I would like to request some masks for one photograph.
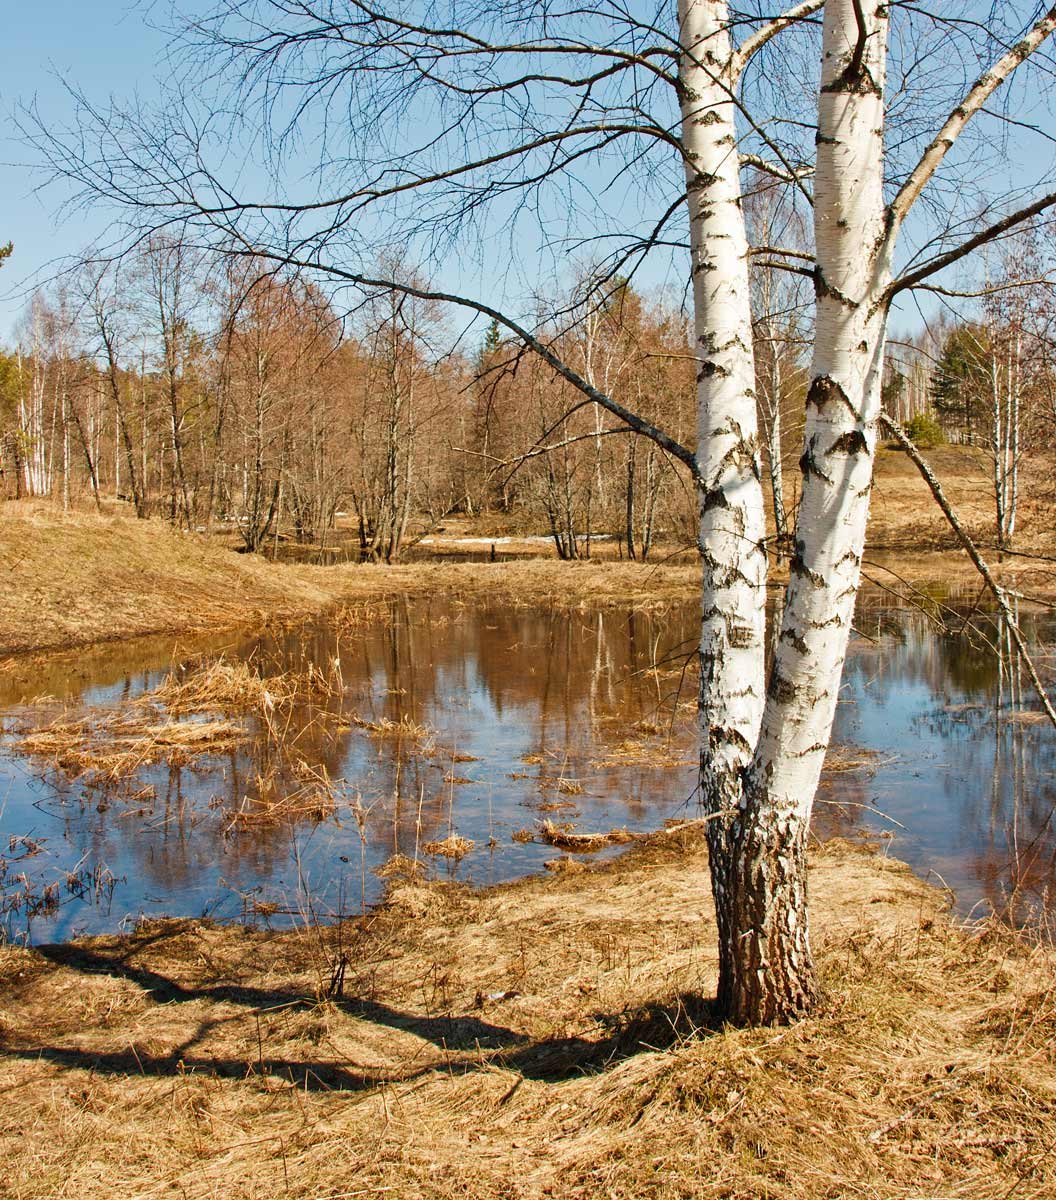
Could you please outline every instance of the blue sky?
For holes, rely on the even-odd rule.
[[[36,99],[43,116],[60,122],[71,106],[62,86],[66,79],[96,99],[104,100],[111,94],[126,96],[135,91],[148,96],[154,89],[156,63],[165,43],[162,35],[147,26],[145,19],[153,8],[161,19],[164,6],[128,0],[14,0],[4,6],[3,35],[0,44],[0,112],[3,116],[0,161],[0,243],[13,240],[16,252],[0,274],[0,342],[7,342],[24,300],[11,293],[23,279],[55,258],[79,250],[93,235],[89,214],[78,214],[56,227],[53,214],[63,198],[62,190],[50,189],[35,195],[36,180],[19,164],[27,155],[12,135],[10,116],[16,105]]]
[[[0,168],[0,244],[10,239],[15,243],[15,254],[0,273],[0,343],[9,343],[26,296],[25,281],[46,275],[48,264],[80,250],[103,232],[105,217],[82,209],[54,219],[65,194],[61,186],[37,188],[42,182],[19,163],[30,155],[15,139],[9,116],[18,105],[36,101],[44,118],[61,125],[74,108],[63,84],[67,81],[104,106],[111,94],[123,102],[135,94],[148,102],[157,92],[156,79],[168,70],[162,62],[167,37],[150,23],[164,23],[169,15],[169,0],[39,0],[36,5],[23,0],[5,5],[3,36],[0,46]],[[1032,176],[1052,170],[1053,144],[1039,139],[1025,153],[1022,139],[1015,148],[1016,162],[1004,162],[1012,183],[1025,170]],[[468,264],[450,264],[446,272],[458,277],[444,282],[484,296],[497,284],[494,255],[482,274],[471,281],[467,276]],[[1034,96],[1032,117],[1052,127],[1047,96]],[[914,306],[907,302],[898,324],[917,324]],[[206,0],[183,0],[184,9],[207,9]],[[647,286],[664,282],[661,274],[646,280]]]

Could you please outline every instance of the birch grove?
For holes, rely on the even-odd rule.
[[[231,96],[281,164],[275,178],[255,186],[226,177],[200,130],[179,127],[179,105],[156,113],[87,110],[77,138],[41,131],[35,141],[50,167],[75,183],[84,198],[119,205],[131,236],[177,221],[218,252],[297,269],[342,297],[400,294],[410,302],[448,306],[501,329],[504,338],[535,354],[556,386],[575,388],[592,413],[652,442],[695,481],[701,573],[700,797],[707,821],[720,956],[719,1011],[735,1023],[777,1023],[809,1012],[817,997],[807,919],[805,850],[812,805],[831,729],[859,580],[880,414],[886,325],[896,296],[949,278],[977,250],[1056,204],[1045,176],[992,196],[956,149],[1004,96],[1017,103],[1011,76],[1030,67],[1056,27],[1056,10],[1013,4],[978,14],[972,5],[865,5],[859,0],[808,0],[775,17],[764,5],[734,10],[723,0],[685,0],[653,11],[607,4],[590,11],[488,10],[456,0],[440,18],[427,3],[374,7],[355,0],[221,0],[209,16],[188,22],[177,44],[187,70],[179,77],[212,134],[230,129]],[[571,246],[604,248],[593,297],[598,307],[657,255],[690,293],[697,429],[689,437],[642,413],[633,394],[568,349],[578,320],[572,308],[541,322],[537,303],[502,289],[518,272],[539,272],[530,291],[545,290],[544,262]],[[752,257],[813,278],[815,309],[791,566],[773,662],[766,664],[767,522],[760,464],[750,263]],[[742,202],[748,168],[775,179],[812,212],[813,248],[749,245]],[[309,194],[280,168],[292,134],[324,129],[326,145]],[[418,282],[378,265],[395,245],[430,259],[435,284]],[[901,136],[888,138],[888,71],[901,72],[890,94],[916,104]],[[388,460],[398,476],[408,468],[397,445]],[[525,255],[528,222],[535,219],[535,257]],[[957,54],[956,69],[937,70],[942,55]],[[149,179],[136,170],[144,156],[156,164]],[[193,93],[202,77],[220,91]]]

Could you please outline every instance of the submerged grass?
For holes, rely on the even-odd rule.
[[[480,892],[416,880],[414,870],[392,869],[388,904],[361,921],[291,933],[254,932],[194,922],[152,924],[133,934],[34,950],[0,949],[0,1065],[12,1102],[0,1112],[6,1193],[19,1200],[176,1195],[198,1200],[372,1196],[530,1200],[759,1200],[904,1200],[908,1197],[1023,1200],[1056,1194],[1056,962],[1052,949],[995,924],[959,930],[948,921],[940,898],[899,865],[843,844],[816,852],[811,866],[816,946],[826,997],[816,1016],[788,1029],[744,1031],[717,1026],[707,998],[714,988],[714,931],[700,831],[686,828],[641,844],[618,862]]]
[[[243,726],[228,720],[206,720],[184,721],[160,718],[154,711],[135,713],[120,711],[99,713],[73,720],[61,719],[49,725],[26,732],[16,738],[14,746],[19,753],[46,763],[73,779],[81,779],[89,785],[102,785],[128,779],[143,767],[164,761],[173,766],[182,766],[201,756],[223,753],[233,749],[247,736]]]
[[[341,695],[343,684],[336,659],[328,674],[309,663],[305,670],[266,674],[253,661],[228,661],[224,656],[175,668],[156,689],[116,708],[90,708],[41,723],[50,705],[30,705],[13,730],[13,749],[85,786],[136,804],[155,795],[150,785],[134,790],[137,772],[162,761],[177,768],[241,748],[254,736],[260,742],[259,765],[247,775],[246,790],[239,801],[211,805],[226,808],[225,832],[241,831],[298,820],[322,821],[334,815],[344,795],[344,784],[331,779],[325,765],[311,766],[298,751],[298,740],[317,722],[330,729],[339,717],[319,706]],[[258,721],[255,730],[246,721],[251,717]],[[291,720],[296,705],[299,709],[298,720]]]
[[[613,829],[607,832],[587,833],[575,830],[574,826],[556,824],[547,818],[540,823],[539,836],[541,841],[556,848],[575,853],[589,853],[613,846],[624,845],[640,839],[643,835],[634,833],[624,829]]]
[[[171,672],[159,687],[144,698],[147,703],[161,704],[172,715],[213,711],[228,713],[254,713],[265,716],[281,706],[304,700],[323,700],[339,695],[343,688],[338,661],[333,660],[328,674],[309,661],[303,671],[263,674],[255,663],[249,660],[228,660],[221,656],[188,669],[184,668]]]

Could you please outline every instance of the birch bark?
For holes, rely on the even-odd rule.
[[[883,91],[888,17],[884,8],[866,8],[857,0],[830,0],[825,6],[815,199],[816,279],[816,337],[807,407],[801,503],[784,612],[753,761],[747,770],[740,804],[725,826],[721,860],[712,864],[720,937],[719,1008],[729,1020],[751,1023],[783,1022],[811,1009],[816,992],[807,925],[805,849],[812,804],[830,734],[859,579],[879,410],[886,290],[891,277],[882,189]]]
[[[695,346],[697,361],[699,538],[703,572],[700,707],[702,730],[701,791],[706,811],[716,815],[738,804],[742,772],[751,760],[762,713],[766,571],[764,505],[758,456],[746,232],[740,204],[740,166],[734,121],[737,62],[728,35],[728,4],[714,0],[679,0],[682,55],[679,74],[683,141],[691,237]],[[724,823],[713,820],[709,827],[717,844],[724,842]]]

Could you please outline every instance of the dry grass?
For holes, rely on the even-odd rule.
[[[716,1030],[705,999],[714,983],[713,929],[700,831],[685,830],[642,844],[616,863],[481,892],[393,875],[388,905],[359,923],[295,933],[257,933],[190,922],[151,925],[134,934],[33,951],[0,949],[0,1067],[7,1099],[0,1116],[5,1195],[15,1200],[173,1196],[194,1200],[397,1196],[420,1200],[654,1200],[901,1200],[923,1196],[963,1200],[1037,1200],[1056,1192],[1056,974],[1052,953],[996,926],[961,933],[949,925],[938,897],[898,865],[841,845],[817,853],[812,868],[815,940],[827,997],[816,1017],[787,1030]]]
[[[235,804],[214,800],[211,807],[226,807],[225,832],[244,831],[302,820],[321,822],[336,814],[346,785],[332,781],[324,765],[310,766],[296,750],[301,722],[291,722],[293,707],[338,696],[344,687],[336,661],[329,675],[310,664],[301,672],[263,675],[253,662],[230,662],[222,657],[172,671],[156,690],[116,708],[83,709],[74,720],[67,714],[47,724],[36,724],[44,713],[31,708],[15,729],[15,750],[88,786],[101,788],[124,801],[136,804],[153,797],[153,789],[129,783],[140,769],[163,760],[173,766],[187,766],[207,756],[230,752],[248,741],[250,729],[230,716],[253,716],[259,719],[259,733],[268,743],[267,764],[247,779],[247,790]],[[312,715],[312,722],[334,723],[337,717],[321,709]]]
[[[978,578],[913,464],[902,452],[884,448],[877,453],[864,574],[886,586],[903,587],[902,581],[949,586],[978,585]],[[994,547],[994,512],[992,473],[981,450],[949,444],[924,453],[962,520],[1006,585],[1020,588],[1034,595],[1052,597],[1056,589],[1056,577],[1049,562],[1014,556],[1001,563]],[[1052,556],[1054,552],[1051,483],[1053,466],[1042,457],[1025,457],[1022,469],[1016,551]]]
[[[471,840],[452,833],[447,838],[440,840],[427,841],[422,846],[422,851],[427,855],[433,857],[443,857],[458,862],[474,849],[475,843]]]
[[[71,778],[83,779],[86,783],[104,785],[130,778],[142,767],[162,761],[180,767],[199,757],[227,752],[239,744],[246,735],[242,726],[227,720],[187,720],[159,719],[157,714],[119,710],[98,712],[76,720],[59,720],[16,737],[13,747],[20,753],[56,768]]]
[[[829,774],[839,774],[863,771],[874,771],[886,762],[895,760],[881,760],[879,753],[866,747],[851,745],[830,746],[826,753],[823,770]]]
[[[0,530],[0,565],[6,581],[0,601],[0,654],[10,655],[157,633],[169,634],[252,625],[320,609],[337,597],[339,581],[319,567],[277,567],[253,556],[232,553],[203,536],[181,534],[162,520],[138,521],[129,515],[64,514],[51,504],[28,502],[6,502]]]
[[[274,564],[252,555],[237,554],[204,535],[180,533],[161,520],[139,521],[126,514],[66,513],[43,501],[6,502],[0,530],[0,563],[6,583],[0,601],[0,655],[11,656],[160,633],[171,635],[282,622],[334,607],[336,620],[349,630],[392,619],[388,598],[404,595],[484,595],[522,606],[551,601],[567,606],[615,604],[649,607],[694,596],[697,571],[683,558],[669,564],[524,562],[317,566]]]
[[[626,739],[606,748],[603,756],[593,759],[591,765],[597,768],[624,767],[639,765],[672,769],[695,764],[695,759],[685,757],[686,747],[671,739],[648,742],[638,739]]]
[[[144,698],[145,702],[163,705],[172,715],[209,712],[270,714],[278,707],[301,701],[327,699],[340,694],[342,687],[336,663],[332,665],[329,675],[310,662],[303,671],[262,676],[256,664],[246,660],[229,661],[221,657],[194,667],[171,672],[159,687]]]
[[[291,772],[297,782],[292,783],[282,780],[273,765],[264,775],[258,773],[253,781],[252,791],[246,794],[239,805],[227,811],[226,831],[243,831],[303,820],[319,823],[330,818],[337,812],[342,787],[330,778],[325,766],[312,767],[301,760],[295,760]]]
[[[426,725],[416,722],[406,714],[396,721],[383,717],[373,721],[353,713],[352,723],[357,727],[365,730],[373,736],[380,739],[390,739],[410,742],[426,750],[433,748],[437,731]]]
[[[585,833],[577,831],[573,827],[565,825],[560,826],[549,820],[543,820],[539,832],[540,840],[551,846],[574,853],[590,853],[613,846],[628,844],[639,839],[642,835],[633,833],[625,829],[615,829],[602,833]]]

